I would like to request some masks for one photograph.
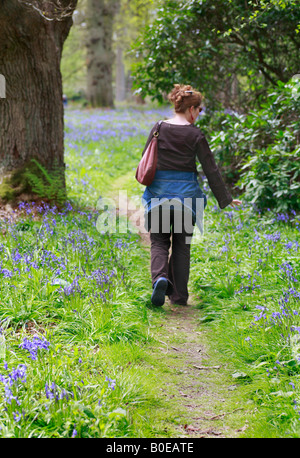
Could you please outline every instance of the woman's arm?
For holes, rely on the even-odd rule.
[[[207,140],[201,132],[199,140],[197,144],[197,156],[201,164],[204,173],[207,178],[210,187],[213,193],[216,198],[221,209],[234,202],[233,199],[224,182],[219,169],[216,163],[212,152],[209,147]]]

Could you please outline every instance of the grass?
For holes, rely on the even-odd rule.
[[[115,197],[119,190],[124,190],[137,205],[143,188],[134,180],[134,172],[149,130],[156,120],[167,112],[156,110],[97,110],[83,111],[70,109],[65,112],[66,175],[69,201],[62,210],[45,204],[20,204],[17,217],[0,221],[0,264],[0,318],[2,333],[6,341],[5,353],[0,354],[0,437],[176,437],[183,415],[178,398],[164,397],[165,379],[175,393],[178,381],[184,384],[181,362],[161,352],[161,347],[169,314],[164,308],[156,310],[150,304],[149,250],[142,246],[132,227],[125,233],[100,233],[97,224],[99,213],[95,208],[100,197]],[[205,215],[205,235],[195,239],[192,250],[190,287],[196,300],[196,325],[198,330],[205,333],[205,341],[213,354],[210,364],[221,357],[224,364],[224,372],[218,378],[208,377],[216,390],[232,384],[235,389],[229,394],[225,391],[227,411],[234,411],[239,403],[249,407],[249,426],[240,434],[245,437],[299,437],[299,361],[300,355],[299,332],[299,215],[259,214],[247,205],[234,210],[218,210],[211,196]],[[227,424],[237,425],[244,420],[244,413],[237,412]],[[170,341],[174,345],[183,343],[180,330],[174,332]],[[216,406],[209,397],[204,402]]]
[[[264,421],[254,422],[244,435],[252,437],[299,437],[299,421],[298,400],[300,367],[299,326],[299,302],[300,296],[298,287],[300,278],[299,247],[299,216],[267,213],[265,215],[255,214],[250,206],[245,208],[221,212],[217,209],[218,218],[206,223],[205,243],[198,243],[193,250],[192,282],[194,290],[199,298],[199,307],[203,313],[201,320],[211,331],[214,338],[214,344],[235,369],[236,375],[235,380],[245,385],[248,399],[257,405]],[[207,218],[213,218],[212,211]]]

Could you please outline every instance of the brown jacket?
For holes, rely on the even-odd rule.
[[[220,208],[222,209],[231,203],[232,197],[226,186],[204,135],[199,128],[192,124],[186,125],[176,125],[165,122],[162,122],[158,139],[158,155],[157,170],[171,170],[197,172],[196,161],[198,159],[212,191],[218,202]],[[151,139],[154,131],[157,130],[158,124],[157,122],[151,130],[143,152],[143,155]]]

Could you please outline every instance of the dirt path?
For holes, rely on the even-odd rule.
[[[171,305],[167,300],[162,309],[158,311],[159,317],[151,331],[154,337],[162,346],[150,348],[158,364],[151,369],[157,372],[161,395],[172,408],[172,419],[168,420],[168,411],[163,421],[167,428],[175,429],[177,437],[238,437],[239,433],[247,429],[248,425],[243,413],[244,407],[235,401],[238,397],[235,392],[238,388],[230,377],[230,371],[224,366],[220,354],[216,354],[209,344],[210,331],[200,326],[201,311],[198,306],[200,301],[190,296],[190,305],[185,307]],[[143,223],[143,212],[141,211],[138,218],[126,208],[126,202],[120,202],[119,215],[126,215],[130,222],[139,226]],[[150,241],[149,234],[141,233],[141,242],[146,249],[150,251]],[[163,419],[164,412],[163,407],[160,413]]]
[[[161,320],[161,324],[152,332],[162,345],[156,355],[157,360],[161,366],[165,365],[167,374],[164,386],[161,390],[164,397],[171,402],[177,412],[176,417],[178,435],[193,437],[236,437],[247,428],[248,424],[246,420],[240,421],[244,408],[232,399],[232,393],[239,388],[231,381],[227,368],[223,365],[221,357],[210,348],[208,340],[211,332],[203,330],[199,324],[200,311],[194,304],[186,307],[172,306],[167,302],[164,306],[164,314]],[[192,297],[190,302],[194,302]]]

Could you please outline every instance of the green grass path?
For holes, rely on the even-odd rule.
[[[167,300],[163,307],[158,309],[151,305],[150,256],[150,251],[147,236],[143,236],[136,248],[136,271],[140,272],[139,277],[137,297],[141,296],[148,317],[151,339],[143,348],[143,365],[146,376],[143,380],[150,392],[155,393],[153,398],[135,409],[133,416],[136,422],[140,418],[141,433],[149,437],[236,437],[249,427],[249,420],[251,413],[247,404],[242,402],[241,395],[242,387],[236,387],[231,378],[232,370],[214,347],[213,331],[201,323],[204,312],[200,310],[200,299],[191,294],[189,307],[171,306]],[[108,196],[111,198],[118,195],[118,189],[126,190],[128,196],[137,204],[137,196],[141,194],[141,190],[134,180],[133,174],[130,172],[112,183]]]

